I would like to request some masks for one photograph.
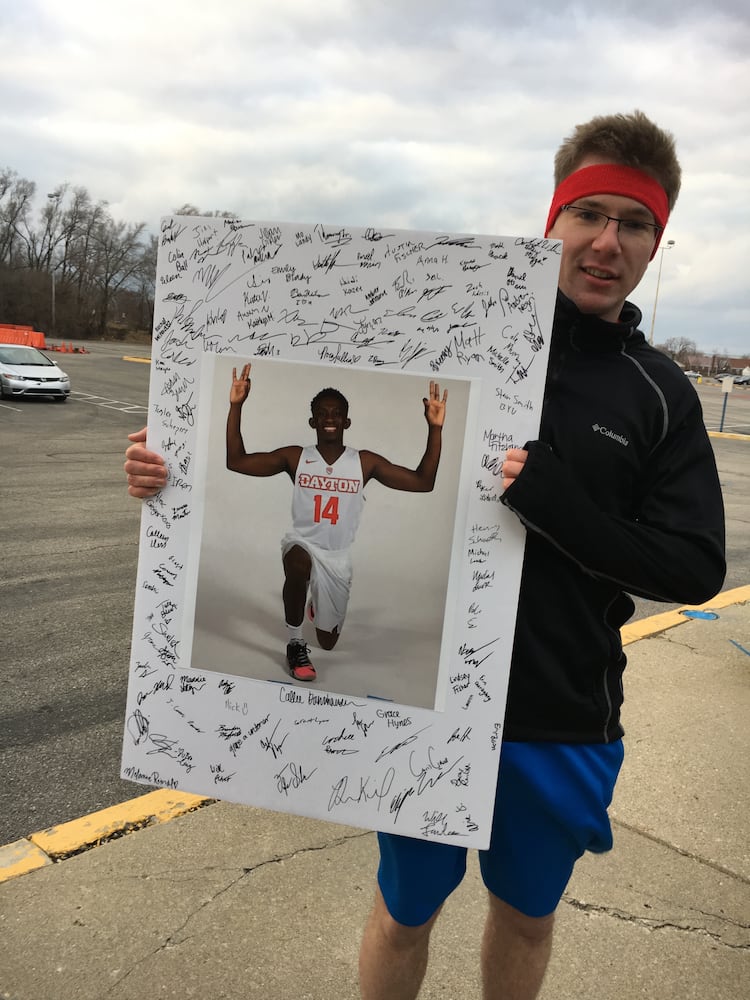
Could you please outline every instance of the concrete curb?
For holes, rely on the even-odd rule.
[[[47,865],[55,863],[143,827],[162,823],[200,808],[217,800],[202,796],[165,790],[157,790],[72,821],[31,834],[27,837],[0,848],[0,883]]]
[[[656,635],[691,619],[684,612],[695,611],[713,611],[733,605],[746,603],[750,601],[750,585],[747,585],[719,593],[711,600],[699,605],[686,605],[676,609],[625,625],[621,630],[621,635],[624,646],[644,638]]]
[[[214,798],[165,790],[157,790],[69,822],[40,831],[0,848],[0,883],[83,852],[146,826],[159,824],[216,802]],[[685,613],[691,611],[715,611],[730,606],[750,602],[750,584],[723,592],[702,605],[688,605],[626,625],[621,630],[623,646],[656,635],[691,620]]]

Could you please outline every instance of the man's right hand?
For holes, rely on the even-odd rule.
[[[230,390],[230,404],[243,404],[249,395],[251,384],[250,376],[251,364],[247,362],[243,367],[238,379],[236,368],[232,368],[232,384]]]
[[[146,427],[141,430],[128,435],[128,439],[133,442],[126,450],[124,467],[128,483],[128,492],[131,496],[143,499],[155,496],[167,483],[168,472],[164,458],[157,453],[151,451],[144,447],[146,439]]]

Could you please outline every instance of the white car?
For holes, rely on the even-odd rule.
[[[58,367],[50,358],[34,347],[11,344],[0,344],[0,396],[4,399],[25,396],[51,396],[55,401],[65,402],[70,394],[71,388],[69,376]]]

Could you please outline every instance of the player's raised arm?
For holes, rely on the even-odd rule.
[[[246,363],[238,376],[236,368],[232,368],[232,380],[229,396],[230,403],[226,431],[226,465],[229,470],[250,476],[265,477],[287,472],[293,480],[301,451],[300,446],[291,446],[280,448],[270,452],[246,453],[240,427],[242,408],[250,393],[251,385],[251,363]]]
[[[390,488],[410,492],[430,492],[434,487],[440,458],[442,442],[442,429],[445,418],[448,393],[446,388],[441,399],[439,383],[430,381],[428,397],[423,398],[424,413],[428,426],[427,444],[423,456],[415,470],[392,463],[382,456],[372,452],[362,451],[360,454],[365,482],[372,478]]]

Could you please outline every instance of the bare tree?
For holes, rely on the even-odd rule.
[[[3,273],[0,301],[4,321],[28,323],[69,336],[94,333],[103,336],[109,324],[113,296],[122,292],[122,303],[139,300],[138,310],[128,310],[149,319],[152,314],[155,273],[155,237],[144,243],[145,223],[132,224],[114,221],[105,201],[94,202],[86,188],[61,184],[47,195],[38,214],[33,214],[33,202],[36,186],[9,168],[0,170],[0,269]]]
[[[715,347],[712,352],[711,369],[711,374],[718,375],[727,374],[731,372],[729,355],[726,350]]]
[[[174,210],[172,214],[182,216],[193,216],[215,218],[237,218],[236,213],[225,210],[202,211],[195,206],[189,203],[185,203],[180,207]]]
[[[63,241],[63,224],[64,212],[63,203],[69,186],[64,184],[59,186],[52,192],[48,194],[40,213],[40,224],[34,229],[28,217],[24,221],[20,237],[24,245],[29,269],[49,272],[54,269],[54,260],[58,245]]]
[[[25,244],[22,234],[27,231],[32,199],[35,192],[35,184],[27,179],[19,177],[16,172],[7,167],[0,171],[0,263],[12,268],[26,265]]]
[[[124,222],[116,222],[108,215],[96,229],[94,236],[95,247],[93,261],[92,280],[98,291],[98,300],[95,307],[95,329],[99,336],[105,336],[109,315],[110,299],[114,293],[129,282],[134,281],[142,259],[142,247],[141,240],[145,227],[144,223],[130,225]]]
[[[657,349],[661,351],[673,360],[685,367],[691,365],[691,359],[698,353],[696,345],[694,341],[684,337],[673,337],[668,339],[662,344],[657,345]]]
[[[158,244],[158,239],[155,235],[150,234],[141,254],[140,264],[137,271],[135,293],[138,306],[138,311],[136,321],[139,329],[146,329],[150,331],[153,325]]]

